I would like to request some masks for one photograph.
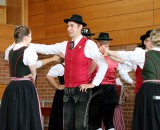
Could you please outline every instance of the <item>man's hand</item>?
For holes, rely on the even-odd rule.
[[[109,54],[109,47],[104,46],[102,45],[99,49],[103,56],[108,56]]]
[[[87,92],[87,89],[90,88],[94,88],[96,86],[94,85],[90,83],[91,84],[82,84],[78,87],[80,87],[80,91],[85,92]]]
[[[132,81],[131,85],[134,89],[135,88],[135,84],[137,83],[133,82]]]
[[[49,59],[51,59],[51,61],[58,61],[56,62],[60,61],[60,56],[56,55],[55,55]]]

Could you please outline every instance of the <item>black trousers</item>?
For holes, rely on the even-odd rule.
[[[93,89],[93,93],[87,107],[87,113],[85,119],[85,125],[88,130],[98,130],[96,129],[101,128],[102,120],[104,124],[106,130],[112,128],[114,128],[113,119],[114,111],[118,101],[118,97],[114,86],[112,85],[100,85],[100,86]]]
[[[86,107],[91,94],[91,90],[88,90],[87,93],[79,91],[79,87],[75,87],[77,88],[65,88],[64,93],[63,101],[64,109],[64,130],[85,130],[84,123],[84,118],[86,111]]]

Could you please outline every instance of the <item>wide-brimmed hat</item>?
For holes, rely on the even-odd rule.
[[[68,21],[73,21],[77,23],[82,24],[84,27],[88,25],[87,24],[83,22],[83,20],[81,16],[76,14],[74,14],[70,17],[72,18],[64,19],[65,24],[66,23],[70,22]]]
[[[82,28],[82,31],[81,32],[83,36],[90,36],[95,35],[93,32],[92,34],[89,28]]]
[[[110,38],[108,33],[101,32],[98,37],[99,38],[93,38],[96,40],[114,40]]]
[[[140,47],[144,49],[146,48],[146,45],[144,44],[144,40],[149,37],[150,37],[150,33],[154,30],[148,30],[147,32],[140,37],[141,42],[142,41],[140,45],[137,46]]]

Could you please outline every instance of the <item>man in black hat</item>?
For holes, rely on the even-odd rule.
[[[83,36],[84,36],[89,39],[91,39],[91,36],[95,35],[93,32],[92,34],[89,28],[82,28],[82,32],[81,30]]]
[[[97,46],[95,42],[86,38],[82,36],[81,32],[82,28],[86,26],[87,24],[85,23],[80,15],[74,14],[69,18],[64,20],[64,22],[68,24],[67,30],[69,35],[71,39],[70,41],[64,41],[64,42],[51,45],[33,44],[32,43],[30,47],[34,47],[37,52],[37,53],[48,54],[58,54],[62,53],[65,57],[65,71],[64,76],[65,82],[64,99],[63,97],[64,107],[64,130],[84,130],[84,117],[88,100],[89,101],[91,89],[87,90],[84,88],[94,88],[94,87],[99,85],[103,79],[103,78],[108,67],[108,66],[105,60],[101,55]],[[94,60],[97,64],[99,68],[97,73],[93,81],[90,84],[90,73],[89,75],[90,65],[92,60]]]
[[[104,51],[104,48],[101,48],[101,52],[108,55],[109,53],[109,55],[117,57],[122,59],[128,63],[128,67],[130,67],[130,71],[134,70],[135,71],[136,81],[135,83],[131,83],[134,85],[135,89],[134,89],[136,94],[137,94],[141,86],[143,81],[142,78],[141,72],[143,68],[145,59],[145,52],[152,49],[153,47],[153,46],[152,42],[150,38],[150,34],[152,31],[153,30],[148,30],[145,34],[140,37],[140,39],[142,43],[140,46],[136,47],[134,51],[112,51],[107,49],[107,47]]]
[[[141,44],[137,46],[140,47],[145,50],[145,49],[150,50],[154,47],[153,46],[151,42],[150,35],[150,34],[152,31],[153,30],[148,30],[145,34],[140,37],[141,43]]]
[[[115,76],[117,72],[117,70],[120,70],[121,68],[121,64],[119,64],[108,57],[105,57],[105,61],[106,60],[108,64],[108,68],[104,78],[98,88],[93,88],[93,94],[88,104],[88,110],[86,115],[86,120],[85,124],[88,129],[95,130],[102,127],[101,126],[102,120],[106,130],[114,130],[114,126],[113,119],[115,107],[117,106],[117,109],[115,110],[120,111],[120,105],[118,109],[117,103],[118,105],[118,98],[117,93],[115,87],[115,83],[116,81]],[[98,38],[93,38],[98,41],[97,42],[98,47],[104,46],[109,47],[110,41],[114,39],[112,39],[110,38],[108,33],[103,32],[99,34]],[[116,120],[116,122],[117,129],[122,130],[124,130],[124,120],[119,120],[121,121]],[[121,119],[123,116],[119,114],[115,115],[118,116],[115,118]],[[120,121],[122,123],[121,126],[117,124],[119,124]]]

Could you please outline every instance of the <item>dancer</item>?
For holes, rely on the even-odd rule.
[[[51,85],[56,88],[56,92],[54,97],[52,105],[51,114],[49,119],[49,123],[48,130],[63,130],[63,103],[64,87],[64,59],[60,56],[57,55],[58,59],[61,59],[56,62],[59,63],[54,66],[52,66],[48,73],[46,77]],[[59,82],[60,83],[57,83],[55,78],[57,78],[58,76]]]
[[[144,66],[142,72],[143,83],[141,87],[136,96],[136,98],[134,110],[132,126],[132,130],[159,130],[160,126],[160,110],[159,112],[160,106],[160,66],[160,41],[160,28],[158,28],[152,31],[150,35],[151,40],[154,46],[152,50],[146,52],[145,57],[145,61]]]
[[[116,70],[119,70],[121,66],[121,65],[116,62],[112,61],[110,58],[106,57],[105,58],[108,64],[108,69],[103,80],[99,86],[95,88],[93,88],[93,93],[91,98],[88,104],[88,110],[86,114],[86,118],[85,123],[87,129],[91,130],[95,130],[101,127],[102,118],[106,130],[112,130],[114,129],[113,118],[114,110],[118,102],[118,97],[115,88],[115,78]],[[98,47],[104,45],[108,47],[109,47],[110,40],[113,40],[110,38],[108,33],[100,33],[98,37],[94,39],[98,40],[97,43]],[[81,88],[82,91],[87,91],[85,90],[89,88]]]
[[[14,48],[10,50],[8,58],[9,63],[11,80],[4,93],[3,96],[0,109],[0,122],[1,130],[42,130],[42,124],[40,115],[40,110],[38,98],[36,89],[34,85],[35,80],[36,76],[36,65],[37,59],[38,57],[36,53],[32,48],[28,48],[29,45],[32,39],[31,34],[29,27],[25,26],[16,26],[14,34],[15,44]],[[28,78],[28,77],[32,77],[33,78]]]
[[[83,22],[82,17],[79,15],[72,15],[70,19],[65,19],[64,22],[68,24],[68,26],[67,30],[69,35],[71,39],[69,42],[65,41],[64,42],[51,45],[46,45],[34,44],[30,45],[33,46],[38,53],[47,54],[57,54],[62,53],[65,57],[65,71],[64,75],[65,83],[65,87],[63,100],[64,110],[64,129],[67,130],[71,130],[75,129],[77,130],[81,130],[85,129],[84,126],[84,117],[87,103],[90,97],[91,91],[89,89],[87,93],[79,91],[79,86],[92,88],[99,85],[101,82],[104,76],[108,66],[107,65],[106,61],[104,59],[101,55],[97,46],[92,40],[88,40],[88,39],[82,36],[81,31],[83,27],[87,25],[87,24]],[[90,82],[90,78],[89,74],[90,66],[92,60],[94,60],[97,64],[99,68],[97,73],[96,76],[92,82],[91,84]]]
[[[145,59],[145,52],[152,49],[153,47],[153,45],[150,38],[150,34],[152,31],[153,30],[148,30],[145,34],[140,37],[140,38],[142,42],[142,44],[133,51],[114,51],[110,50],[104,46],[100,48],[100,51],[105,55],[109,55],[117,57],[123,59],[124,61],[128,61],[126,63],[128,67],[129,68],[131,68],[127,71],[131,71],[133,70],[135,71],[136,79],[136,83],[132,83],[133,85],[135,84],[135,89],[134,89],[136,94],[137,94],[139,89],[142,84],[143,81],[142,80],[141,72],[143,68]]]

